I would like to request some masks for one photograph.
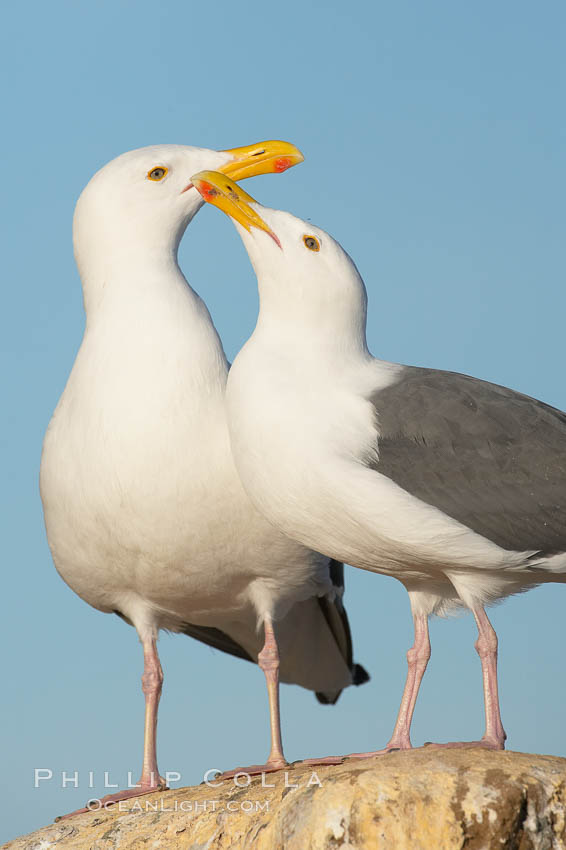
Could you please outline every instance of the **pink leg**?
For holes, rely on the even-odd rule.
[[[160,775],[157,767],[156,744],[157,712],[162,689],[163,674],[157,651],[155,637],[143,642],[144,660],[144,672],[142,678],[142,689],[145,696],[145,718],[143,759],[142,774],[137,786],[105,796],[99,800],[91,801],[92,805],[56,818],[57,821],[90,811],[96,811],[102,806],[167,788],[166,782]]]
[[[272,624],[269,620],[265,621],[265,641],[264,646],[258,657],[258,662],[265,675],[268,693],[270,721],[271,748],[267,764],[278,768],[288,765],[283,753],[282,745],[280,715],[279,690],[279,671],[280,661],[278,649]]]
[[[280,719],[279,690],[279,670],[280,662],[277,644],[271,620],[266,617],[264,624],[265,638],[264,645],[258,656],[258,663],[265,675],[268,693],[270,722],[271,749],[266,763],[262,765],[253,765],[228,771],[222,774],[219,779],[232,777],[237,773],[242,772],[253,775],[265,772],[273,772],[288,766],[283,753],[282,745]]]
[[[482,739],[486,746],[491,746],[495,749],[504,749],[504,743],[507,737],[502,724],[500,710],[498,690],[497,667],[498,639],[495,631],[483,607],[473,611],[478,628],[478,637],[475,647],[481,659],[483,679],[486,723],[485,733]]]
[[[150,790],[165,789],[166,781],[160,776],[157,765],[156,744],[156,736],[158,707],[162,690],[163,674],[157,651],[155,638],[144,645],[144,673],[142,677],[142,689],[146,700],[144,735],[144,746],[142,770],[142,775],[138,783],[145,793]],[[144,793],[142,789],[139,793]]]
[[[431,654],[428,624],[428,617],[423,614],[413,615],[415,635],[414,643],[407,653],[408,671],[400,708],[395,726],[390,740],[384,749],[374,751],[350,754],[349,758],[368,758],[395,750],[404,750],[412,748],[410,737],[410,729],[415,706],[421,682]]]
[[[497,673],[497,658],[498,640],[494,629],[483,607],[479,607],[472,610],[478,629],[478,637],[475,646],[481,661],[483,680],[486,726],[485,732],[481,740],[465,742],[451,742],[443,744],[428,744],[427,746],[438,748],[452,748],[470,746],[478,746],[495,750],[504,750],[506,735],[501,720],[499,703]]]

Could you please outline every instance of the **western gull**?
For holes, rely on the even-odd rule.
[[[265,208],[222,175],[203,173],[192,178],[204,198],[233,217],[259,280],[260,310],[256,328],[231,368],[227,392],[227,407],[233,454],[240,477],[254,504],[273,524],[298,541],[352,565],[399,579],[409,593],[416,640],[408,653],[408,674],[393,735],[383,751],[411,748],[410,727],[418,690],[430,656],[428,616],[462,606],[472,611],[479,632],[475,646],[482,665],[486,727],[481,741],[467,743],[503,750],[506,737],[500,717],[497,680],[497,637],[484,609],[487,604],[546,582],[566,582],[566,415],[553,407],[507,388],[457,373],[402,365],[373,358],[366,344],[366,290],[355,264],[338,243],[324,231],[285,212]]]
[[[322,703],[334,703],[343,687],[366,680],[367,673],[353,663],[350,630],[342,602],[343,566],[286,538],[254,509],[241,486],[231,456],[224,404],[228,362],[206,306],[185,279],[177,263],[177,249],[184,230],[204,202],[188,178],[197,170],[210,166],[237,179],[284,169],[304,159],[294,146],[277,140],[221,152],[179,145],[152,146],[129,152],[108,163],[92,178],[78,200],[74,218],[74,249],[84,291],[86,331],[72,371],[47,431],[43,449],[40,484],[48,539],[56,568],[68,585],[84,600],[101,611],[116,614],[135,627],[143,647],[144,667],[142,682],[146,708],[142,773],[138,786],[103,798],[108,803],[165,787],[156,759],[156,721],[163,676],[155,642],[160,629],[182,632],[233,655],[258,662],[266,676],[270,706],[271,751],[265,765],[253,766],[254,772],[286,766],[281,743],[278,695],[278,679],[314,690]],[[257,632],[263,624],[264,640]]]

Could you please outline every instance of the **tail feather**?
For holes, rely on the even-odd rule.
[[[352,639],[348,617],[342,601],[344,589],[344,567],[342,563],[332,560],[329,565],[330,576],[335,590],[334,599],[323,597],[296,604],[286,617],[275,624],[281,646],[281,680],[312,688],[318,701],[325,705],[332,705],[336,703],[344,687],[350,684],[358,686],[368,681],[370,677],[364,667],[354,662]],[[181,632],[209,646],[231,655],[257,664],[257,653],[261,648],[262,638],[255,628],[242,627],[242,623],[234,624],[233,637],[221,629],[185,623]],[[315,690],[314,684],[331,683],[333,678],[336,683],[335,687],[328,690]],[[308,639],[310,651],[305,656],[305,648]],[[350,683],[347,682],[347,671],[350,671]],[[337,656],[332,649],[333,643],[338,652]]]
[[[369,681],[370,677],[364,667],[354,662],[353,657],[353,645],[348,616],[342,601],[344,589],[344,564],[331,559],[329,567],[331,579],[336,591],[335,599],[331,601],[327,598],[319,598],[319,604],[326,621],[343,658],[352,674],[352,684],[357,686]],[[315,692],[316,698],[322,705],[335,705],[341,695],[342,690],[331,692]]]

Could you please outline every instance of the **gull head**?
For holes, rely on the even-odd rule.
[[[270,140],[249,146],[220,151],[181,145],[161,145],[142,148],[125,153],[108,163],[95,174],[84,189],[76,205],[73,227],[75,252],[81,275],[102,262],[107,263],[114,259],[128,261],[151,259],[159,255],[174,255],[186,227],[203,203],[203,199],[191,182],[191,175],[200,170],[211,168],[236,180],[271,172],[278,173],[302,161],[303,157],[296,147],[286,142]]]
[[[367,299],[364,283],[352,259],[337,241],[322,229],[287,212],[264,207],[224,174],[207,171],[193,175],[192,181],[206,202],[225,212],[233,221],[241,237],[257,276],[261,307],[260,322],[277,320],[281,327],[284,323],[309,327],[310,332],[341,333],[348,326],[357,336],[365,334],[365,326]]]

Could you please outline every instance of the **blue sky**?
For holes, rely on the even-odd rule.
[[[143,705],[140,688],[141,652],[134,631],[116,618],[91,610],[58,579],[46,545],[37,482],[42,437],[79,345],[83,327],[81,289],[72,254],[71,221],[75,200],[95,169],[127,149],[169,141],[222,149],[270,138],[286,138],[302,148],[307,161],[280,178],[261,177],[245,186],[262,202],[310,219],[333,234],[355,259],[370,292],[368,339],[373,353],[386,359],[459,371],[496,381],[566,409],[564,334],[565,61],[566,11],[563,3],[492,2],[297,2],[264,5],[109,0],[13,4],[0,36],[7,83],[4,88],[2,251],[4,278],[1,336],[5,412],[1,419],[3,548],[3,796],[11,804],[2,819],[2,840],[30,831],[102,790],[105,769],[117,783],[139,772]],[[266,699],[261,671],[180,636],[163,636],[159,646],[166,676],[159,728],[160,769],[181,771],[185,785],[200,782],[204,769],[256,762],[267,753]],[[345,693],[335,708],[319,707],[310,693],[286,685],[281,696],[288,757],[376,748],[387,742],[398,706],[412,632],[408,601],[399,582],[349,569],[347,599],[358,657],[372,673],[372,683]],[[566,755],[564,651],[566,591],[557,584],[508,601],[492,612],[500,640],[502,712],[510,749]],[[231,358],[254,326],[257,302],[253,273],[239,239],[229,221],[208,207],[199,214],[183,241],[179,259],[192,284],[206,300]],[[415,715],[413,742],[477,737],[483,730],[481,679],[470,616],[432,624],[433,655]],[[61,771],[81,771],[82,788],[61,790]],[[33,790],[35,767],[53,769],[54,779]],[[99,781],[92,791],[85,786],[89,769]]]

